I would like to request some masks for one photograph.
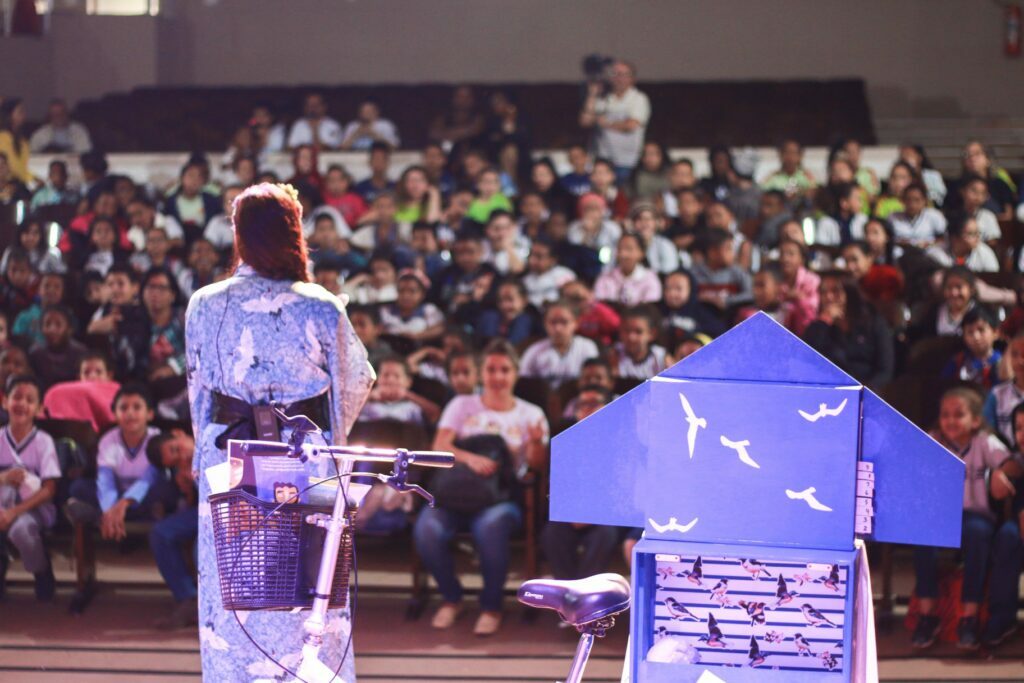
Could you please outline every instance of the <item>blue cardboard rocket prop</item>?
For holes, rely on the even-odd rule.
[[[851,681],[857,599],[858,572],[868,572],[855,547],[855,539],[951,547],[959,547],[964,464],[871,392],[764,314],[758,314],[553,439],[550,516],[556,521],[644,527],[644,536],[634,549],[630,671],[634,682],[653,683],[706,680],[712,674],[726,681]]]

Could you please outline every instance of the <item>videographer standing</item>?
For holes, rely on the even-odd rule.
[[[632,64],[622,61],[615,61],[610,68],[610,92],[604,94],[605,84],[598,80],[589,81],[587,88],[587,96],[579,117],[580,125],[585,128],[594,128],[594,144],[597,157],[609,158],[615,167],[617,183],[621,185],[627,181],[641,154],[646,128],[650,115],[650,105],[648,97],[634,87],[636,73]]]

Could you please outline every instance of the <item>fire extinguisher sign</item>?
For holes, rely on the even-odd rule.
[[[1004,51],[1007,56],[1016,58],[1020,56],[1021,52],[1021,6],[1016,3],[1006,5],[1005,34]]]

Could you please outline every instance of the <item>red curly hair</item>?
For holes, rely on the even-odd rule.
[[[233,201],[233,222],[235,230],[235,241],[236,263],[245,262],[261,275],[270,279],[309,282],[307,245],[302,226],[302,209],[294,189],[289,185],[262,183],[248,187]]]

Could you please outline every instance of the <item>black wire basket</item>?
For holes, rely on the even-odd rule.
[[[306,522],[307,515],[315,514],[331,514],[331,507],[302,504],[285,504],[275,511],[279,504],[262,501],[239,489],[209,496],[223,606],[227,610],[285,610],[312,607],[326,530]],[[346,512],[347,524],[340,543],[329,605],[333,608],[345,608],[347,600],[353,541],[352,532],[356,507],[350,506]]]

